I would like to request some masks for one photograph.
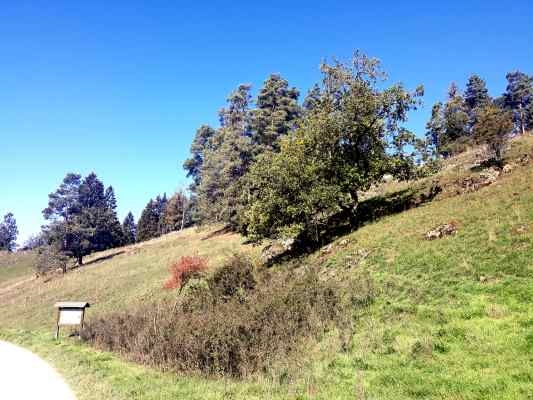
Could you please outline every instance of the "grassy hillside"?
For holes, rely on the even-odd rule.
[[[27,279],[32,275],[35,256],[35,252],[15,252],[17,253],[0,252],[0,289],[13,285],[22,280]]]
[[[491,185],[457,195],[463,181],[479,172],[470,172],[469,160],[461,160],[459,165],[449,167],[441,176],[417,183],[421,185],[438,178],[445,189],[432,201],[407,211],[383,217],[368,224],[299,261],[321,268],[323,276],[334,279],[347,273],[371,277],[378,291],[375,303],[355,316],[355,333],[352,347],[345,352],[333,352],[329,337],[311,345],[302,360],[288,361],[275,373],[239,381],[180,376],[163,373],[125,362],[118,356],[100,352],[73,340],[64,340],[58,345],[51,338],[53,316],[51,306],[55,300],[86,299],[96,304],[89,315],[101,314],[121,306],[134,307],[136,303],[171,295],[161,290],[168,263],[181,255],[207,255],[214,269],[231,251],[242,250],[257,256],[258,249],[243,243],[238,235],[222,234],[203,240],[209,234],[192,229],[143,244],[92,256],[87,266],[46,283],[32,281],[0,295],[0,337],[29,347],[52,362],[75,388],[80,399],[379,399],[533,399],[533,164],[516,166],[511,173],[502,175]],[[457,234],[431,241],[424,239],[425,232],[448,221],[457,226]],[[533,140],[527,138],[513,144],[512,157],[527,153],[532,156]],[[406,189],[395,184],[381,189],[383,194]],[[282,264],[273,268],[287,268]]]

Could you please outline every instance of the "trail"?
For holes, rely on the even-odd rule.
[[[27,350],[6,342],[0,340],[0,399],[5,400],[75,400],[75,396],[59,374],[53,368],[40,358]]]

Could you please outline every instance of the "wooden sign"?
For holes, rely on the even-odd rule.
[[[55,338],[58,339],[59,337],[60,326],[80,326],[80,331],[83,327],[84,317],[86,308],[90,307],[90,304],[87,302],[59,302],[54,305],[58,310],[56,327]]]

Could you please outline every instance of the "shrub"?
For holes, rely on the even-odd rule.
[[[254,270],[249,260],[241,257],[233,257],[204,284],[195,284],[180,297],[175,304],[157,304],[147,305],[129,314],[114,314],[105,318],[89,321],[81,336],[101,349],[121,352],[135,361],[158,367],[165,370],[200,373],[206,375],[242,377],[258,372],[265,371],[277,361],[291,355],[297,355],[306,341],[313,338],[318,339],[324,332],[336,328],[340,334],[350,329],[350,311],[355,303],[351,295],[336,283],[323,280],[317,272],[302,267],[294,271],[272,272],[268,271],[259,273]]]
[[[190,279],[197,276],[207,268],[207,261],[201,257],[197,256],[182,256],[179,261],[174,263],[169,266],[170,278],[164,283],[164,288],[169,289],[174,289],[179,288],[181,290],[187,283]]]
[[[34,267],[35,271],[38,276],[46,275],[48,273],[53,272],[60,269],[62,273],[66,273],[68,264],[68,257],[63,253],[54,245],[45,245],[38,248],[38,252],[36,260]]]

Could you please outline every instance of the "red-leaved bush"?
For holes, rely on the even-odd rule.
[[[181,290],[188,281],[200,273],[206,270],[207,266],[207,262],[204,258],[197,256],[182,256],[179,261],[175,262],[169,266],[169,271],[171,275],[164,285],[164,288],[169,289],[174,289],[178,288]]]

